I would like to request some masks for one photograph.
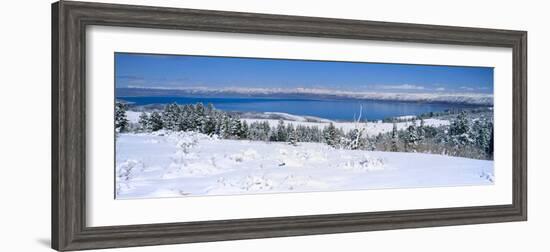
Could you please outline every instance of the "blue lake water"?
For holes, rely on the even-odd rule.
[[[364,100],[344,99],[346,100],[320,99],[297,99],[275,98],[217,98],[207,97],[203,98],[199,97],[118,97],[116,98],[137,105],[162,104],[176,103],[181,104],[192,104],[200,102],[206,104],[211,103],[218,109],[228,111],[259,112],[281,112],[296,115],[312,116],[334,120],[343,121],[348,121],[353,120],[355,114],[357,116],[361,105],[363,108],[363,117],[372,120],[379,120],[391,117],[409,115],[417,115],[429,112],[439,112],[451,109],[461,109],[477,107],[472,105],[443,103],[425,103],[390,101]]]

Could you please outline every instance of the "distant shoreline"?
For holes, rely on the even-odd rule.
[[[484,93],[419,93],[377,92],[359,92],[319,89],[291,89],[287,90],[271,89],[210,89],[160,89],[138,88],[116,88],[115,93],[117,98],[130,97],[184,97],[227,98],[285,99],[324,100],[349,100],[372,101],[378,101],[424,103],[440,103],[470,105],[487,106],[493,106],[493,95]]]
[[[371,121],[386,120],[403,116],[439,115],[466,110],[490,110],[491,106],[456,104],[437,102],[428,103],[422,102],[416,102],[365,100],[350,99],[342,100],[321,100],[274,98],[269,99],[255,98],[232,98],[188,97],[118,97],[117,101],[128,104],[132,111],[158,111],[163,109],[166,104],[176,103],[180,105],[202,103],[206,106],[208,104],[213,104],[216,108],[243,118],[286,119],[290,117],[299,117],[304,121],[316,122],[329,121],[354,121],[359,114],[361,106],[363,108],[362,119]]]

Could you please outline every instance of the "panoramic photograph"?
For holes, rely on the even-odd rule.
[[[355,190],[494,185],[493,138],[493,67],[423,65],[388,63],[327,61],[184,55],[115,53],[115,98],[114,105],[115,151],[115,199],[124,199],[277,193],[347,191]]]

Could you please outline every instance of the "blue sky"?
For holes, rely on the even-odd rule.
[[[228,87],[273,88],[313,88],[334,89],[350,91],[414,92],[460,92],[493,93],[493,68],[483,67],[437,66],[419,65],[366,63],[290,60],[246,58],[213,57],[205,56],[183,56],[140,54],[115,53],[116,74],[116,88],[126,87],[167,88],[196,87],[221,88]]]

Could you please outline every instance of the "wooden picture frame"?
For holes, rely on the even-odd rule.
[[[199,10],[62,1],[52,4],[52,221],[52,248],[60,251],[214,241],[381,230],[515,221],[527,221],[527,31],[517,31],[411,24],[336,19]],[[85,92],[86,36],[85,28],[91,25],[208,31],[314,37],[427,43],[511,48],[513,52],[513,112],[513,179],[512,204],[484,206],[337,214],[173,223],[100,227],[89,227],[85,226],[86,206],[85,178],[86,174],[86,96]]]

